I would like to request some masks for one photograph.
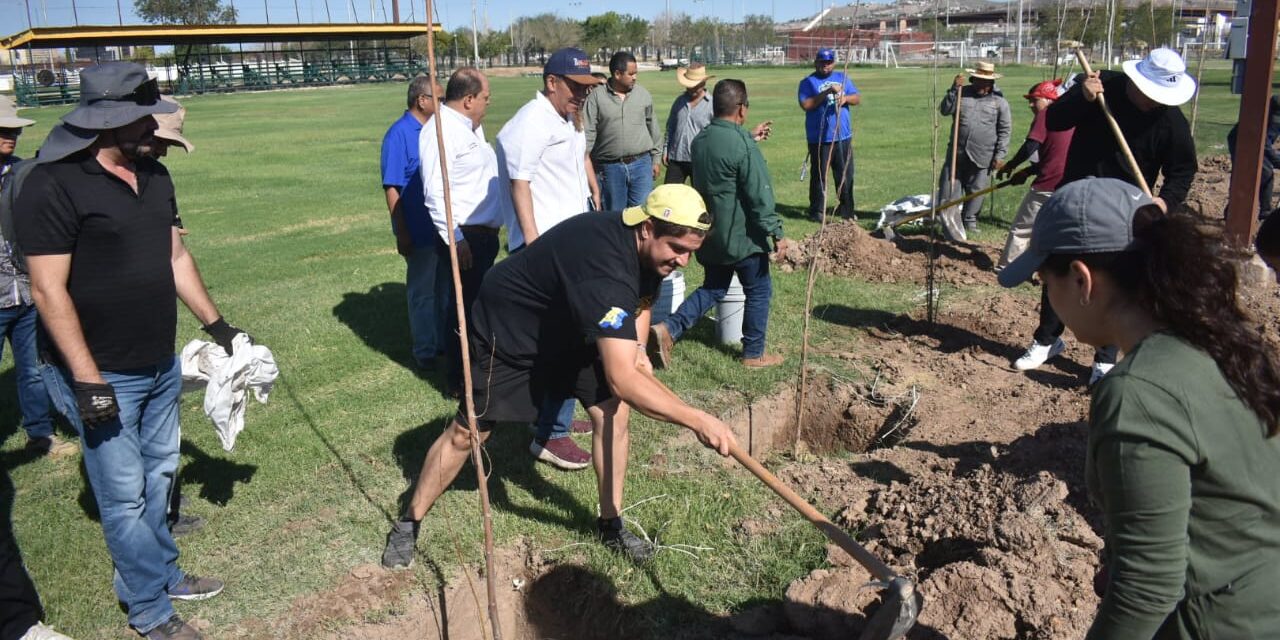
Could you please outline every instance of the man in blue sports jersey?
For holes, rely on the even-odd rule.
[[[816,221],[821,219],[824,207],[828,162],[837,187],[839,204],[837,212],[842,218],[853,218],[855,214],[853,191],[854,165],[851,147],[852,129],[848,107],[860,104],[860,95],[855,85],[843,72],[835,71],[836,56],[834,50],[825,48],[817,52],[814,72],[800,82],[798,90],[798,103],[806,113],[806,131],[808,143],[810,171],[809,217]]]

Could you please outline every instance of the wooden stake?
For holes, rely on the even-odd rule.
[[[807,384],[807,356],[808,358],[812,299],[820,255],[816,250],[810,262],[806,288],[800,371],[801,377],[797,397],[796,425],[792,451],[793,455],[798,454],[804,417],[804,406]],[[823,189],[823,201],[822,214],[819,232],[811,239],[815,246],[819,243],[824,234],[827,224],[827,188],[831,163],[836,145],[834,140],[829,149],[825,162],[821,168],[813,168],[822,171]],[[859,0],[853,15],[846,53],[851,47],[858,24],[857,20],[862,2]],[[852,155],[852,139],[848,155],[845,159],[846,170],[842,175],[837,187],[837,207],[839,200],[839,194],[842,190],[848,174],[847,168]],[[841,110],[845,106],[841,103],[836,106],[835,118],[837,130],[839,126]],[[846,55],[843,72],[847,76],[851,56]],[[850,127],[852,135],[852,118]],[[820,137],[819,149],[822,141]]]
[[[471,436],[471,457],[476,473],[481,505],[484,541],[485,576],[488,600],[488,612],[494,640],[503,640],[497,607],[496,577],[493,564],[494,548],[491,511],[486,477],[481,454],[477,420],[474,404],[466,315],[456,243],[453,233],[448,233],[448,243],[461,350],[465,405]],[[454,228],[448,165],[443,133],[438,92],[433,88],[431,95],[436,114],[431,118],[435,126],[447,229]],[[433,0],[426,0],[427,22],[427,51],[430,76],[434,84],[438,80],[434,51],[434,13]]]

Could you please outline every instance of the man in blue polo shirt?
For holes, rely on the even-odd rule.
[[[433,92],[439,90],[437,84],[424,74],[411,81],[408,89],[407,110],[386,132],[381,146],[381,167],[382,181],[398,252],[406,261],[406,288],[413,357],[421,371],[434,371],[437,356],[444,353],[450,268],[426,207],[423,185],[420,173],[419,138],[423,125],[434,112]]]
[[[836,212],[843,218],[852,218],[855,214],[853,192],[854,166],[851,147],[852,129],[848,107],[860,104],[860,95],[854,83],[842,72],[834,71],[836,59],[834,50],[825,48],[818,51],[814,65],[815,71],[800,82],[798,92],[799,106],[806,111],[806,131],[808,143],[810,171],[809,217],[816,221],[821,219],[824,207],[828,160],[830,156],[830,168],[838,188],[839,207]]]

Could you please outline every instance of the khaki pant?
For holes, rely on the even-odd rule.
[[[996,272],[1001,270],[1025,251],[1029,246],[1034,222],[1039,210],[1052,194],[1053,192],[1030,190],[1023,199],[1016,213],[1009,231],[1005,246],[996,266]]]

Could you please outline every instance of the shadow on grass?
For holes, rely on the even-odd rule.
[[[596,515],[589,505],[595,504],[594,494],[586,504],[555,482],[542,479],[536,467],[537,463],[528,450],[532,435],[525,425],[501,422],[495,427],[482,452],[489,475],[490,502],[493,507],[517,516],[572,530],[594,533]],[[392,448],[395,458],[410,486],[400,497],[400,512],[407,508],[428,448],[444,431],[451,420],[452,416],[421,425],[398,435]],[[477,477],[469,460],[448,487],[464,491],[477,491]],[[517,486],[529,493],[536,503],[550,508],[533,507],[513,501],[509,489],[509,484]],[[576,472],[565,472],[592,474],[589,468]]]
[[[9,474],[10,470],[33,461],[38,457],[21,449],[0,455],[0,574],[3,578],[3,615],[0,619],[5,625],[3,631],[21,633],[27,627],[43,619],[44,615],[35,587],[23,565],[21,553],[14,534],[12,517],[15,495],[15,488]]]
[[[610,577],[581,565],[563,564],[540,576],[528,586],[524,604],[526,616],[537,637],[611,640],[615,638],[662,638],[672,640],[716,639],[744,635],[778,637],[799,631],[791,628],[788,620],[803,620],[814,628],[804,630],[818,637],[855,637],[863,622],[863,617],[828,608],[795,602],[784,603],[781,599],[754,599],[741,604],[740,611],[747,613],[732,623],[730,617],[711,612],[701,605],[667,590],[651,566],[641,567],[660,595],[642,603],[626,604]],[[911,637],[933,639],[944,637],[931,628],[917,624]]]
[[[386,282],[373,286],[366,292],[348,292],[343,294],[343,299],[332,310],[333,315],[371,348],[412,372],[421,379],[428,382],[444,395],[448,393],[442,369],[433,373],[424,372],[417,364],[412,352],[412,339],[409,326],[406,298],[406,288],[403,282]]]
[[[250,483],[258,468],[257,465],[240,463],[207,454],[200,447],[189,440],[183,439],[181,443],[181,451],[192,459],[179,470],[180,485],[185,486],[199,485],[198,496],[221,507],[226,505],[233,499],[236,483]]]

